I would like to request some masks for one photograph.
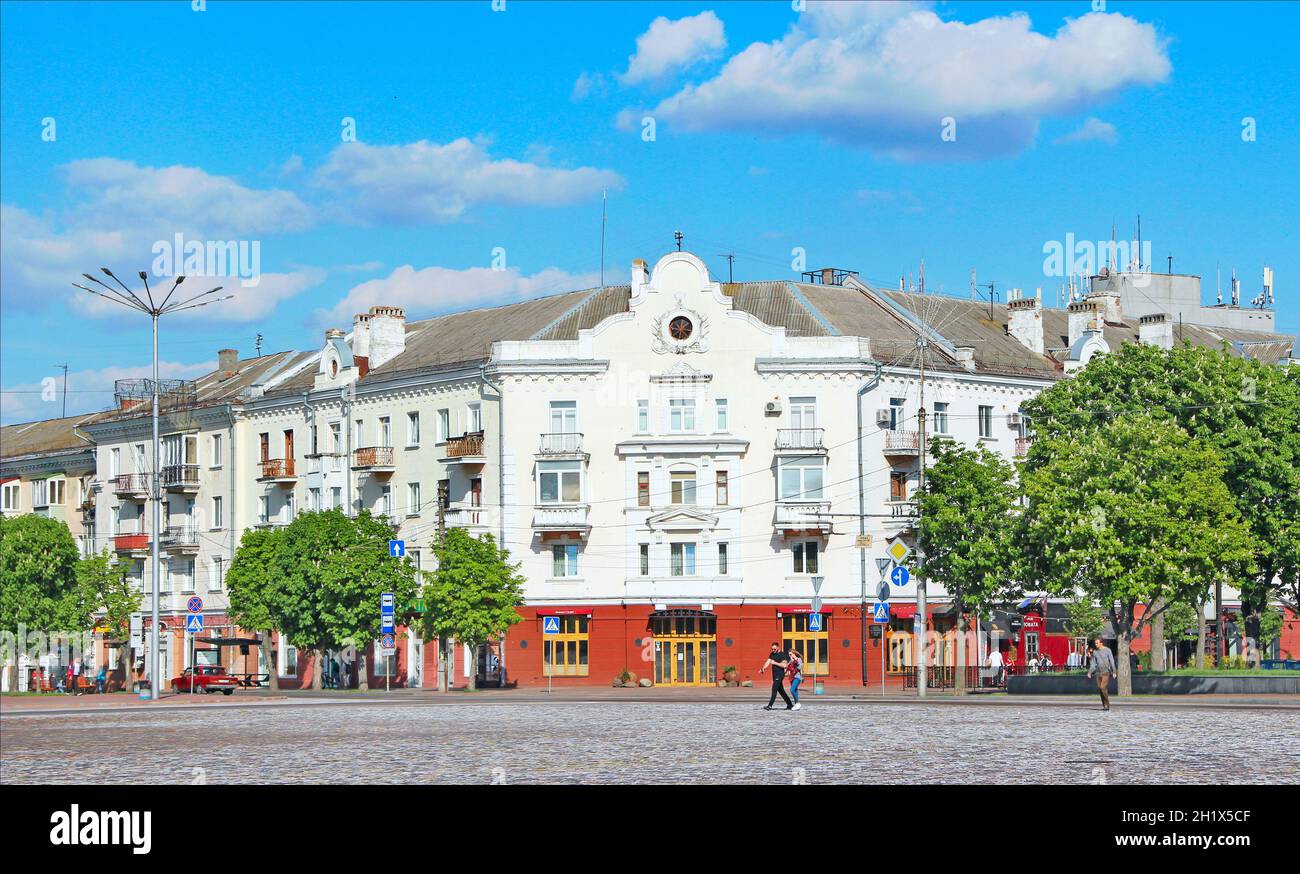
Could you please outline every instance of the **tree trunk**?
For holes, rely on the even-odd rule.
[[[435,665],[437,676],[437,687],[439,692],[447,693],[447,681],[446,660],[447,650],[444,638],[440,635],[437,639],[437,656],[435,661]]]
[[[1132,675],[1130,661],[1131,631],[1125,631],[1117,634],[1118,653],[1116,657],[1117,669],[1118,695],[1122,697],[1128,697],[1132,695]]]
[[[1151,671],[1165,672],[1166,665],[1165,613],[1163,609],[1164,601],[1157,599],[1149,606],[1152,611],[1160,609],[1160,613],[1151,620]]]
[[[477,663],[478,645],[472,645],[470,648],[474,656],[473,660],[467,681],[467,687],[469,691],[475,691],[477,688]]]
[[[369,686],[368,681],[368,662],[365,649],[360,649],[356,663],[358,672],[358,689],[361,691],[368,691]]]
[[[313,664],[311,688],[314,690],[319,690],[323,688],[323,674],[326,660],[324,647],[318,647],[313,649]]]
[[[1197,636],[1194,668],[1205,669],[1207,625],[1204,614],[1205,600],[1200,600],[1197,604]]]
[[[279,690],[278,673],[278,667],[275,660],[276,650],[271,642],[273,638],[273,632],[268,628],[262,632],[262,646],[266,655],[267,671],[268,675],[267,688],[273,690]]]
[[[964,695],[967,690],[965,674],[965,667],[967,639],[965,618],[958,600],[957,613],[957,620],[954,627],[955,631],[954,639],[956,649],[954,690],[957,695]]]

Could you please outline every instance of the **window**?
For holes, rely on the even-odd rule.
[[[696,554],[696,544],[692,543],[670,543],[671,571],[671,576],[693,576],[696,572],[695,558]]]
[[[209,566],[208,585],[208,591],[220,591],[223,585],[223,557],[219,556],[214,556]]]
[[[5,510],[17,510],[19,506],[19,502],[20,496],[19,492],[20,484],[17,482],[3,484],[3,497],[1,507]]]
[[[578,544],[552,544],[552,551],[553,564],[552,577],[576,577],[578,573]]]
[[[717,506],[726,506],[729,502],[729,488],[728,471],[716,471],[715,496],[715,501]]]
[[[342,462],[343,446],[341,428],[341,423],[335,422],[329,424],[331,435],[331,470],[337,472],[342,470]]]
[[[408,483],[408,505],[406,509],[407,515],[418,515],[422,508],[420,483],[416,482]]]
[[[258,519],[259,523],[265,524],[269,522],[269,496],[260,496],[258,500]]]
[[[725,576],[728,572],[728,544],[724,542],[718,544],[718,574]]]
[[[576,401],[551,401],[550,406],[550,432],[555,433],[576,433],[577,429],[576,410]]]
[[[639,471],[637,474],[637,502],[638,506],[650,506],[650,473],[647,471]]]
[[[379,445],[385,447],[389,447],[392,445],[391,424],[391,418],[386,416],[379,419]]]
[[[451,429],[448,409],[439,409],[437,412],[437,431],[436,438],[437,442],[446,442],[449,438]]]
[[[321,488],[312,488],[308,490],[308,501],[307,510],[313,512],[321,511]]]
[[[294,677],[297,673],[297,649],[286,641],[282,635],[280,638],[280,658],[279,675],[286,677]]]
[[[286,524],[293,521],[296,510],[296,502],[294,492],[290,491],[285,494],[281,520]]]
[[[331,509],[338,510],[342,508],[342,487],[331,487]]]
[[[816,399],[812,397],[790,397],[789,402],[790,427],[796,431],[813,429],[817,427]]]
[[[355,448],[363,446],[364,431],[363,420],[361,419],[356,419],[354,423],[353,440],[352,446]]]
[[[221,434],[213,434],[211,442],[211,467],[221,467],[223,463],[223,447]]]
[[[696,505],[696,473],[692,471],[676,471],[670,473],[671,495],[671,503],[677,505]]]
[[[907,492],[908,474],[904,471],[890,471],[890,501],[907,501]]]
[[[66,481],[63,479],[51,479],[46,481],[48,485],[47,500],[50,505],[63,505],[65,502],[65,487]]]
[[[793,542],[791,549],[793,560],[793,573],[800,574],[818,574],[818,543],[814,541]]]
[[[783,500],[818,500],[822,498],[823,490],[824,459],[813,457],[782,458],[778,463],[779,483],[779,497]]]
[[[182,593],[189,594],[194,592],[195,561],[192,557],[178,562],[177,569],[179,578],[180,590]]]
[[[890,412],[889,430],[898,430],[904,419],[904,408],[905,398],[890,398]]]
[[[993,410],[991,406],[980,405],[978,409],[979,436],[982,438],[992,438],[992,424]]]
[[[483,430],[482,426],[481,405],[478,403],[471,403],[467,405],[467,422],[466,433],[477,433]]]
[[[219,529],[224,527],[224,514],[223,497],[215,495],[212,499],[212,529]]]
[[[392,516],[392,489],[391,485],[383,485],[381,488],[381,493],[377,504],[376,511],[378,515],[387,516]]]
[[[639,544],[640,575],[644,576],[648,576],[650,572],[649,565],[649,544]]]
[[[549,503],[578,503],[581,499],[581,461],[556,461],[554,462],[540,462],[539,467],[539,502],[544,504]]]
[[[793,650],[799,652],[804,661],[803,670],[805,675],[812,674],[820,675],[829,673],[829,627],[831,620],[830,614],[821,614],[821,631],[809,631],[811,614],[787,614],[782,617],[782,646],[786,651]]]
[[[560,634],[543,635],[543,668],[545,676],[588,676],[589,615],[569,616],[543,617],[542,622],[552,617],[559,622]]]
[[[691,432],[695,430],[695,402],[693,398],[674,398],[669,401],[670,430],[674,432]]]
[[[407,417],[407,435],[406,446],[411,447],[419,446],[420,441],[420,418],[418,412],[408,412]]]
[[[949,404],[946,402],[935,402],[933,416],[933,431],[937,434],[948,434],[948,410]]]
[[[728,430],[728,400],[720,398],[715,400],[715,416],[716,420],[715,431],[724,432]]]
[[[263,432],[259,434],[259,462],[265,462],[270,459],[269,440],[269,432]]]
[[[121,452],[120,448],[113,448],[110,453],[110,476],[115,477],[121,473]]]
[[[319,454],[319,439],[318,426],[312,425],[309,432],[309,455],[314,456]]]
[[[406,552],[406,559],[418,572],[422,567],[422,559],[421,550],[417,549],[408,549]]]
[[[134,446],[133,450],[135,469],[135,473],[149,473],[148,466],[146,462],[145,446],[142,442]]]
[[[648,400],[637,400],[637,422],[636,429],[638,433],[648,433],[650,429],[649,426],[649,404]]]

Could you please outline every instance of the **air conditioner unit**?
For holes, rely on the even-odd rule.
[[[1016,428],[1022,427],[1023,423],[1023,417],[1021,413],[1017,412],[1009,413],[1007,419],[1009,427]]]
[[[882,427],[890,425],[891,421],[891,410],[887,408],[878,408],[876,412],[876,424]]]
[[[780,401],[773,400],[775,401],[770,401],[765,404],[765,414],[780,414],[782,411],[782,405]]]

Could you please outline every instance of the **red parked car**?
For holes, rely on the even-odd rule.
[[[171,685],[173,692],[191,692],[191,681],[194,686],[194,691],[206,693],[220,691],[227,696],[232,694],[238,686],[238,680],[227,673],[226,668],[218,665],[199,665],[197,669],[197,678],[193,674],[194,668],[187,668],[181,676],[174,678]]]

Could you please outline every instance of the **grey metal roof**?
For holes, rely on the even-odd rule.
[[[76,428],[102,417],[104,413],[92,413],[62,418],[10,425],[0,427],[0,458],[10,458],[41,453],[49,453],[88,448],[90,444],[76,434]]]

